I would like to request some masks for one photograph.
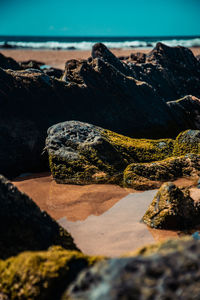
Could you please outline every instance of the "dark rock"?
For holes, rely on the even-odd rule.
[[[130,56],[130,60],[135,62],[136,63],[145,63],[146,59],[146,54],[138,52],[136,53],[132,53]]]
[[[85,60],[73,60],[67,61],[63,81],[55,79],[56,74],[49,71],[40,72],[40,70],[30,68],[24,71],[7,71],[0,69],[0,101],[1,105],[0,116],[1,147],[0,152],[0,172],[8,176],[14,176],[26,172],[40,171],[46,168],[46,160],[41,155],[45,140],[47,128],[59,122],[75,119],[93,124],[133,137],[157,138],[174,137],[181,131],[189,128],[198,130],[199,126],[198,116],[200,112],[198,100],[184,100],[181,105],[166,104],[156,89],[156,84],[162,85],[164,94],[169,93],[173,90],[166,84],[160,78],[168,73],[167,69],[156,62],[140,64],[120,61],[103,44],[96,44],[93,49],[93,59],[89,62]],[[181,74],[189,76],[192,71],[185,67]],[[148,65],[150,66],[151,74],[144,73]],[[170,101],[173,100],[175,94],[171,93]],[[142,80],[137,76],[140,72],[143,76]],[[169,82],[171,79],[171,74],[169,69]],[[155,77],[151,72],[155,72]],[[192,89],[196,85],[192,84]]]
[[[0,48],[7,49],[12,49],[16,47],[14,46],[13,46],[7,42],[4,42],[4,44],[0,46]]]
[[[77,250],[77,248],[74,243],[72,237],[49,216],[45,211],[41,211],[39,207],[25,194],[20,192],[17,188],[2,176],[0,176],[0,253],[0,258],[4,259],[26,250],[42,250],[47,248],[52,245],[60,245],[66,249]]]
[[[0,53],[0,68],[6,69],[19,70],[21,69],[20,65],[13,59],[9,57],[7,57]]]
[[[196,58],[199,62],[200,60],[200,55],[197,55]]]
[[[75,282],[71,286],[61,300],[69,299],[72,300],[114,300],[119,299],[128,300],[171,299],[184,300],[188,299],[193,300],[200,298],[200,286],[199,282],[200,262],[200,242],[192,240],[180,241],[173,242],[177,245],[173,249],[167,248],[169,243],[166,245],[165,254],[156,254],[145,257],[141,256],[122,258],[116,258],[97,264],[89,270],[83,271]]]
[[[37,69],[40,70],[40,67],[45,64],[42,62],[37,61],[33,60],[27,60],[29,61],[24,61],[20,62],[21,69],[31,69],[29,68],[33,69]]]
[[[154,198],[151,204],[143,217],[143,221],[149,226],[154,228],[171,229],[182,229],[193,228],[197,225],[200,225],[200,211],[199,206],[195,204],[193,199],[190,196],[188,190],[182,191],[172,183],[163,184]]]

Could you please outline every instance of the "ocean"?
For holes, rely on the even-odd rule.
[[[91,50],[93,44],[98,42],[102,42],[109,48],[124,49],[139,48],[143,48],[154,47],[158,41],[162,42],[170,46],[175,46],[179,45],[187,47],[200,47],[200,36],[188,36],[152,37],[52,37],[21,36],[0,36],[0,48],[14,48],[33,49],[72,50]]]

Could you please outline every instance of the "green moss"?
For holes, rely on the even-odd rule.
[[[51,247],[48,251],[32,252],[24,252],[15,257],[12,257],[4,261],[0,261],[0,291],[5,294],[8,295],[11,300],[16,299],[24,300],[27,299],[41,299],[39,300],[59,299],[64,290],[75,278],[82,269],[92,265],[96,262],[103,259],[102,257],[90,257],[79,252],[75,251],[68,251],[57,246],[55,247]]]
[[[200,141],[198,136],[199,134],[199,130],[187,130],[185,131],[180,133],[177,137],[175,141],[173,153],[174,156],[179,156],[184,155],[189,153],[200,154]]]
[[[200,174],[200,166],[199,168],[200,160],[200,155],[195,155],[190,154],[185,156],[178,157],[174,157],[166,158],[165,160],[148,163],[135,163],[131,164],[125,169],[124,174],[124,186],[142,190],[148,189],[152,189],[160,187],[163,182],[171,180],[172,181],[178,178],[191,176],[189,177],[197,178]]]

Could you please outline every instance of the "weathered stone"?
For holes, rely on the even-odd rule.
[[[180,133],[176,139],[176,142],[174,148],[174,152],[173,150],[174,155],[183,155],[189,153],[200,153],[200,131],[198,130],[187,130],[185,131]]]
[[[172,183],[168,182],[163,184],[154,198],[151,204],[143,217],[143,221],[149,226],[154,228],[171,229],[184,229],[191,228],[195,226],[200,224],[200,211],[199,206],[195,204],[193,199],[190,196],[188,190],[182,191],[176,186]]]
[[[7,57],[0,53],[0,68],[6,69],[19,70],[21,69],[20,65],[13,59],[9,57]]]
[[[79,275],[77,279],[70,287],[62,299],[79,300],[114,300],[119,299],[128,300],[171,299],[184,300],[188,299],[192,300],[199,299],[200,295],[199,273],[200,271],[200,242],[192,240],[184,241],[177,240],[177,247],[174,245],[172,250],[168,243],[165,253],[159,253],[146,257],[140,256],[124,258],[116,258],[97,264],[89,270],[85,270]],[[167,251],[168,245],[170,250]]]
[[[0,290],[3,294],[11,299],[18,299],[42,300],[59,299],[64,291],[71,282],[76,278],[78,273],[89,266],[102,259],[101,257],[90,257],[79,252],[66,250],[58,246],[54,246],[47,251],[42,251],[24,252],[15,257],[12,257],[4,261],[0,260]],[[2,298],[0,293],[0,300],[8,299],[6,298]]]
[[[101,183],[116,183],[121,184],[123,177],[123,171],[127,165],[133,162],[138,162],[160,160],[172,154],[174,141],[170,139],[155,140],[135,139],[129,138],[93,125],[76,121],[68,121],[54,125],[48,129],[48,136],[46,140],[46,148],[48,151],[51,171],[54,178],[58,183],[73,183],[78,184]]]
[[[17,188],[2,176],[0,176],[0,253],[0,259],[4,259],[17,254],[22,251],[29,250],[42,250],[47,248],[52,245],[60,245],[67,249],[77,249],[70,234],[57,224],[45,211],[41,211],[39,207],[25,194],[20,192]]]
[[[196,179],[200,176],[200,155],[192,154],[188,154],[180,157],[171,157],[164,160],[148,163],[135,163],[131,164],[125,169],[124,174],[124,184],[125,186],[140,190],[153,189],[157,188],[161,186],[163,182],[168,181],[172,181],[184,177],[188,178],[188,177]]]

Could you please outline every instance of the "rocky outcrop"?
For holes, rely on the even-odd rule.
[[[124,186],[129,187],[140,190],[155,189],[161,186],[163,182],[168,181],[173,181],[178,178],[187,177],[193,178],[197,180],[200,175],[200,155],[192,154],[186,154],[188,155],[177,157],[171,157],[164,160],[148,163],[135,163],[131,164],[125,169],[124,174]]]
[[[199,275],[200,267],[200,242],[192,240],[184,241],[175,241],[177,247],[173,246],[173,251],[167,251],[163,254],[157,254],[146,257],[140,256],[124,258],[116,258],[97,264],[89,270],[83,271],[75,282],[69,288],[62,300],[68,299],[73,300],[79,299],[84,300],[98,300],[102,299],[109,300],[121,299],[125,300],[132,299],[142,300],[157,299],[199,299],[200,295]]]
[[[194,228],[195,226],[200,224],[200,210],[199,205],[195,204],[193,199],[190,196],[188,190],[182,191],[176,186],[172,183],[164,183],[159,190],[148,209],[143,217],[143,221],[149,226],[154,228],[171,229],[181,229]]]
[[[37,300],[40,299],[42,300],[59,299],[66,288],[77,276],[80,271],[92,265],[103,258],[98,257],[90,257],[79,252],[75,251],[69,251],[62,249],[64,248],[54,246],[47,251],[42,251],[24,252],[15,257],[12,257],[4,261],[0,260],[0,290],[4,295],[4,297],[10,297],[7,299],[14,299],[18,300],[23,299]],[[0,298],[4,300],[5,298]]]
[[[20,192],[17,188],[2,176],[0,176],[0,238],[0,259],[4,259],[17,254],[22,251],[29,250],[42,250],[47,248],[52,245],[60,245],[66,249],[77,250],[77,248],[70,234],[57,224],[45,211],[41,211],[39,207],[25,194]]]
[[[147,189],[159,187],[163,181],[174,180],[181,177],[191,177],[196,178],[200,175],[200,171],[199,130],[188,130],[180,134],[176,140],[170,139],[149,140],[147,139],[133,139],[99,127],[90,124],[77,121],[68,121],[56,124],[48,129],[48,135],[45,148],[48,152],[50,167],[53,177],[58,183],[72,183],[79,184],[102,183],[115,183],[138,189]],[[184,141],[187,140],[187,145]]]
[[[0,101],[1,105],[0,116],[1,147],[0,152],[0,173],[10,177],[25,172],[36,172],[47,168],[46,157],[41,155],[45,140],[47,129],[54,124],[68,120],[77,120],[87,122],[133,137],[157,138],[174,137],[180,132],[189,128],[194,129],[200,128],[199,116],[200,112],[199,99],[191,97],[174,104],[166,103],[163,99],[167,101],[176,99],[189,93],[197,96],[199,89],[198,61],[194,58],[190,52],[181,48],[167,48],[162,45],[157,46],[152,54],[145,57],[145,62],[124,62],[115,57],[103,44],[96,44],[92,51],[92,59],[79,61],[73,60],[67,62],[62,81],[54,77],[60,77],[60,70],[45,70],[29,69],[18,71],[0,69]],[[173,53],[180,53],[175,55],[177,63],[173,59]],[[180,66],[183,79],[180,79]],[[176,71],[171,75],[171,68]],[[177,84],[172,85],[172,81]],[[184,64],[179,63],[183,60]]]
[[[48,129],[48,136],[46,140],[46,148],[48,152],[51,172],[55,180],[59,183],[72,183],[79,184],[102,183],[122,183],[123,175],[123,171],[127,165],[133,162],[140,162],[160,160],[171,155],[173,150],[174,141],[170,139],[155,140],[135,139],[129,138],[87,123],[75,121],[68,121],[54,125]]]
[[[21,69],[20,65],[13,59],[9,57],[7,57],[0,53],[0,68],[6,69],[19,70]]]

